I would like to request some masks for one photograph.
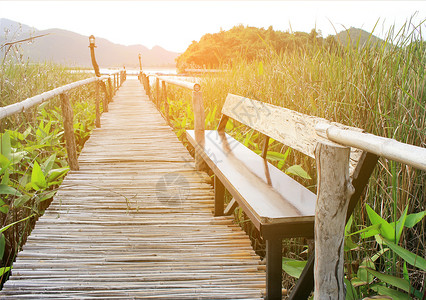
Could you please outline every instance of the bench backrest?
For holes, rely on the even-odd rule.
[[[323,123],[332,124],[340,128],[361,131],[363,130],[343,125],[339,123],[331,122],[323,118],[306,115],[292,110],[236,95],[228,94],[224,105],[222,109],[222,114],[227,116],[262,133],[267,136],[309,156],[315,158],[315,148],[318,142],[325,139],[316,134],[315,127],[318,123]],[[352,175],[359,160],[363,152],[352,147],[350,158],[350,174]]]

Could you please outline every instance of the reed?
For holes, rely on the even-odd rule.
[[[421,34],[422,23],[414,29],[408,23],[397,31],[391,27],[384,42],[373,44],[370,40],[365,47],[353,47],[350,41],[347,46],[326,47],[320,43],[296,51],[277,53],[266,45],[267,50],[252,61],[246,61],[243,57],[236,58],[232,67],[219,75],[207,73],[203,78],[202,88],[207,119],[206,129],[216,127],[222,106],[227,94],[231,93],[258,100],[363,129],[367,132],[426,148],[426,43],[422,41]],[[356,211],[348,232],[354,232],[371,224],[364,205],[369,204],[380,217],[390,223],[397,221],[406,209],[408,214],[418,213],[426,210],[425,202],[426,190],[426,173],[382,158]],[[397,277],[406,274],[413,287],[424,292],[425,272],[414,267],[404,268],[405,261],[395,255],[379,255],[380,259],[371,262],[375,269]],[[290,155],[285,147],[273,141],[270,158],[284,170],[290,166],[300,164],[313,179],[295,178],[315,191],[316,171],[312,161],[292,151]],[[346,272],[349,280],[359,275],[359,266],[368,258],[374,257],[382,248],[379,242],[369,239],[365,239],[360,235],[352,235],[357,246],[347,252]],[[185,128],[191,129],[190,94],[170,87],[168,91],[171,110],[171,121],[178,134],[182,135]],[[426,225],[424,217],[416,226],[404,229],[399,245],[421,257],[426,257]],[[228,128],[234,136],[255,151],[261,148],[261,136],[237,124],[228,124]],[[286,255],[303,257],[300,247],[287,247]],[[360,285],[357,289],[360,297],[377,293],[377,289],[373,291]]]
[[[63,125],[59,97],[25,112],[0,120],[0,176],[0,220],[1,224],[0,239],[0,277],[2,283],[7,278],[9,268],[14,259],[16,254],[23,245],[35,222],[47,207],[61,182],[63,177],[69,169],[66,159],[65,143],[63,133]],[[82,79],[89,75],[80,73],[72,73],[65,67],[48,63],[35,64],[27,62],[23,63],[12,59],[4,61],[0,68],[0,105],[4,106],[15,103],[63,85]],[[95,109],[93,89],[84,87],[70,93],[74,111],[74,125],[78,150],[80,150],[94,126]]]

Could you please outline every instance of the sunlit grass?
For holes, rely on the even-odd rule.
[[[426,43],[421,40],[421,25],[414,30],[410,29],[408,25],[397,32],[391,28],[387,39],[382,43],[368,45],[362,48],[348,46],[331,49],[320,45],[300,51],[294,51],[287,53],[277,53],[270,51],[253,61],[247,61],[241,57],[235,59],[233,67],[220,74],[206,74],[203,78],[202,88],[207,119],[205,128],[212,129],[218,124],[220,112],[227,94],[231,93],[277,105],[303,113],[321,117],[348,125],[361,128],[376,135],[395,139],[402,142],[426,148]],[[354,214],[353,232],[370,225],[365,213],[365,203],[369,203],[380,216],[389,222],[396,221],[408,204],[408,213],[414,213],[426,210],[425,193],[426,172],[381,158],[361,202]],[[179,136],[183,136],[184,128],[189,129],[193,126],[191,113],[187,111],[191,104],[190,93],[169,87],[169,95],[172,122]],[[426,257],[426,223],[424,219],[412,229],[404,230],[400,245],[421,257]],[[356,274],[357,268],[364,258],[373,256],[379,248],[375,241],[358,239],[359,250],[347,252],[347,266],[351,274]],[[252,133],[248,128],[235,126],[232,133],[243,143],[250,134],[248,146],[255,150],[261,148],[261,136]],[[295,154],[285,164],[302,164],[314,180],[300,180],[307,186],[315,190],[315,166],[313,161]],[[408,267],[408,275],[413,286],[424,292],[425,273],[417,269]],[[376,269],[402,277],[403,260],[397,259],[392,270],[385,269],[386,263],[377,262]],[[286,250],[287,255],[298,256],[299,247],[291,247]],[[283,153],[287,148],[277,143],[273,145],[272,150]]]

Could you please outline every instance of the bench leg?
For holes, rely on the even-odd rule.
[[[225,188],[222,182],[218,179],[216,175],[214,177],[214,182],[215,202],[215,207],[214,216],[223,216],[224,214],[224,204]]]
[[[266,299],[271,300],[282,299],[282,241],[279,237],[274,239],[267,239],[266,242]]]

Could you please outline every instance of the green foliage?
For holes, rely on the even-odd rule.
[[[299,40],[279,52],[273,42],[276,36],[265,37],[264,30],[241,26],[215,34],[206,35],[198,42],[194,42],[180,58],[180,69],[190,65],[217,67],[225,70],[219,74],[205,74],[201,80],[205,111],[210,120],[206,125],[206,129],[213,129],[219,118],[221,109],[228,93],[232,93],[359,128],[376,135],[395,139],[410,144],[424,147],[426,136],[426,71],[426,43],[421,39],[420,29],[424,29],[424,22],[413,31],[409,22],[400,29],[391,28],[387,38],[378,44],[372,35],[345,33],[351,41],[341,46],[331,36],[322,41],[317,34],[284,33],[279,39],[285,41],[284,36]],[[413,296],[378,277],[371,270],[408,281],[413,289],[423,293],[424,272],[421,258],[426,257],[425,194],[426,172],[384,159],[380,159],[367,189],[346,228],[345,251],[346,283],[354,299],[384,295],[409,298]],[[299,164],[313,180],[295,176],[297,180],[315,192],[316,169],[315,162],[270,139],[267,158],[283,171]],[[172,123],[182,137],[186,128],[193,128],[190,93],[172,87],[169,91],[169,101],[171,108]],[[257,153],[261,153],[263,142],[262,136],[248,128],[233,121],[228,121],[226,131]],[[285,255],[292,257],[301,253],[293,249],[284,248]],[[250,46],[256,53],[251,55]]]
[[[282,261],[282,267],[284,271],[285,272],[291,276],[297,278],[299,278],[303,270],[306,265],[307,261],[303,261],[286,258],[284,257]]]
[[[42,215],[63,179],[69,170],[65,145],[61,110],[57,99],[53,99],[25,112],[0,121],[3,130],[0,134],[0,173],[1,177],[0,188],[0,219],[5,226],[1,228],[0,247],[0,253],[5,253],[1,258],[4,267],[0,268],[0,277],[11,269],[10,265],[34,222],[33,218]],[[6,60],[0,68],[0,100],[2,105],[7,105],[41,93],[67,83],[81,79],[87,75],[69,73],[65,68],[48,64],[42,64],[16,63]],[[80,150],[94,126],[95,115],[93,90],[88,87],[82,87],[70,93],[74,112],[74,123],[77,145]],[[14,239],[19,236],[19,240]]]
[[[177,58],[177,66],[180,71],[188,67],[204,68],[202,67],[216,68],[222,65],[232,65],[242,57],[250,61],[268,54],[269,52],[278,53],[286,51],[299,51],[308,47],[312,47],[315,43],[329,43],[324,39],[313,29],[310,34],[302,32],[291,33],[274,30],[271,25],[268,29],[238,25],[227,31],[222,30],[218,33],[212,34],[206,34],[202,36],[199,42],[193,41],[186,51]],[[263,62],[258,62],[258,74],[263,75],[264,71],[263,66]]]

